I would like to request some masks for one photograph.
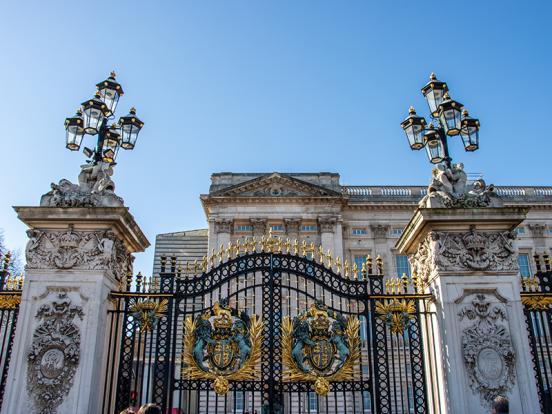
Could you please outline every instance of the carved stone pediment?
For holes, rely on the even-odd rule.
[[[235,185],[219,190],[210,194],[213,197],[341,197],[340,193],[330,189],[306,182],[287,175],[275,173],[274,174],[266,175]]]

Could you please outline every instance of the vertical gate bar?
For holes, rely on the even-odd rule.
[[[10,326],[9,337],[2,373],[0,385],[0,408],[2,404],[8,373],[11,357],[11,353],[13,345],[16,324],[18,318],[19,306],[17,306],[10,310],[11,315],[8,316],[8,323],[10,320],[9,316],[11,316],[11,322]]]
[[[544,408],[545,403],[544,398],[545,397],[543,392],[544,388],[542,373],[539,361],[538,351],[536,339],[536,335],[533,317],[533,311],[524,306],[524,312],[526,320],[526,324],[528,332],[531,346],[531,354],[538,386],[538,393],[542,410]]]
[[[116,400],[116,411],[120,411],[127,407],[130,400],[130,388],[132,380],[132,363],[134,356],[135,330],[134,321],[130,322],[129,319],[131,316],[129,310],[129,299],[124,297],[123,312],[122,335],[121,339],[122,343],[119,361],[119,371],[117,377],[116,387],[117,391]]]
[[[378,414],[386,414],[391,413],[391,402],[389,396],[390,391],[389,376],[389,371],[387,341],[387,331],[385,322],[376,317],[375,306],[376,301],[372,300],[370,304],[370,308],[372,328],[372,335],[374,350],[374,394],[376,409]],[[383,274],[369,275],[371,293],[381,295],[383,283]]]
[[[410,358],[412,367],[411,374],[413,377],[413,394],[415,413],[420,414],[427,413],[427,396],[426,377],[424,374],[424,359],[426,356],[424,352],[423,342],[420,336],[421,333],[419,328],[420,306],[420,301],[424,299],[416,299],[416,313],[415,318],[411,319],[409,325],[409,335],[410,339],[409,343],[410,347]]]

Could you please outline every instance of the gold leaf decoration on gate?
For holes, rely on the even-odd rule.
[[[19,295],[0,295],[0,309],[13,309],[17,307],[21,302],[21,296]]]
[[[391,333],[402,334],[406,328],[409,321],[415,317],[416,308],[413,300],[397,299],[395,298],[391,300],[377,301],[376,304],[375,311],[378,316],[378,318],[390,326]]]
[[[534,296],[522,296],[521,300],[523,305],[532,310],[547,310],[552,304],[552,296],[538,295]]]
[[[138,322],[140,327],[141,332],[151,332],[157,323],[158,320],[166,314],[168,307],[168,299],[163,299],[160,301],[149,299],[136,299],[131,302],[130,311],[134,317],[138,318]]]
[[[243,312],[237,317],[237,310],[229,308],[226,300],[220,300],[209,310],[194,320],[191,316],[186,317],[183,336],[184,347],[182,355],[183,367],[181,373],[182,377],[192,380],[207,380],[212,381],[215,392],[220,395],[226,394],[230,390],[230,381],[256,380],[260,371],[257,369],[261,356],[263,322],[255,314],[250,317]]]
[[[327,310],[326,306],[320,302],[314,302],[309,309],[292,318],[288,316],[283,318],[282,327],[282,353],[284,369],[284,381],[304,381],[313,383],[315,392],[323,397],[329,393],[332,382],[345,381],[354,379],[355,373],[355,367],[360,357],[360,324],[358,319],[352,316],[345,318],[337,312]]]

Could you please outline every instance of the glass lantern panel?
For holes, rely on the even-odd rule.
[[[106,88],[101,90],[100,95],[100,96],[102,100],[106,105],[111,113],[115,112],[118,101],[119,96],[116,90],[108,88]]]
[[[442,162],[444,159],[444,149],[440,141],[436,140],[437,141],[429,141],[426,146],[428,155],[430,162],[434,163],[434,164]]]
[[[81,128],[76,126],[68,126],[66,133],[66,148],[72,151],[79,151],[83,136],[83,132]]]
[[[136,126],[132,124],[124,124],[121,129],[122,133],[122,142],[121,147],[127,150],[133,149],[135,145],[140,129]]]
[[[407,137],[409,141],[410,147],[415,150],[420,150],[423,146],[423,129],[421,125],[410,125],[406,130]]]
[[[103,115],[102,111],[96,108],[88,108],[83,111],[84,125],[85,129],[87,133],[93,133],[91,134],[97,133],[100,124],[103,119]]]
[[[444,94],[442,89],[431,89],[426,96],[431,115],[434,116],[434,115],[437,111],[440,104],[442,103]]]

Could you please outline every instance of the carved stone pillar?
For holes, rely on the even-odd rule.
[[[268,233],[267,228],[267,219],[265,218],[252,218],[251,217],[250,222],[253,228],[253,235],[257,237],[260,237],[267,234]]]
[[[215,226],[214,230],[217,240],[216,245],[213,246],[216,250],[221,244],[225,246],[225,248],[230,241],[230,237],[232,232],[233,220],[229,219],[215,219],[214,226]]]
[[[287,236],[292,239],[295,239],[299,237],[299,231],[301,223],[301,219],[299,218],[284,218],[285,231]]]
[[[126,207],[15,207],[19,217],[29,228],[28,233],[26,277],[16,330],[2,413],[31,413],[54,412],[59,414],[100,412],[107,343],[106,323],[110,291],[117,288],[119,284],[132,269],[133,252],[143,251],[149,243]]]
[[[321,244],[324,251],[330,250],[334,254],[334,249],[335,245],[334,244],[335,226],[337,221],[337,217],[327,217],[323,216],[318,218],[318,222],[321,238]]]
[[[510,412],[529,414],[540,411],[520,293],[521,289],[515,250],[512,244],[514,236],[511,230],[526,218],[526,210],[518,208],[419,208],[396,244],[401,253],[411,254],[412,269],[424,282],[426,293],[432,292],[436,298],[430,309],[436,314],[437,325],[426,325],[424,338],[432,338],[433,344],[426,343],[438,357],[438,381],[429,382],[429,386],[435,389],[427,395],[439,395],[440,413],[465,414],[489,414],[491,401],[500,394],[510,401]]]

